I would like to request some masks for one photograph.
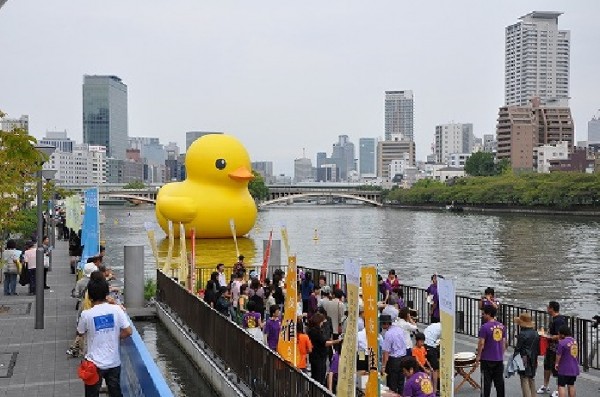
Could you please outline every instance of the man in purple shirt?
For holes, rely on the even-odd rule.
[[[483,397],[490,397],[492,383],[493,381],[497,397],[505,397],[505,391],[503,373],[504,369],[503,360],[505,350],[507,346],[506,331],[505,326],[495,319],[496,313],[496,309],[492,306],[485,306],[483,310],[484,323],[479,330],[477,354],[476,359],[476,365],[481,361],[481,371],[483,375]]]
[[[435,323],[440,322],[439,303],[439,298],[437,286],[437,275],[435,274],[431,276],[431,282],[430,286],[426,290],[428,296],[428,300],[431,304],[430,310],[430,322]]]
[[[555,368],[558,374],[557,382],[558,384],[558,397],[567,397],[567,391],[569,396],[576,396],[575,382],[577,377],[580,373],[578,361],[578,346],[576,341],[572,337],[572,333],[570,327],[564,324],[559,330],[559,341],[556,352],[556,361]]]
[[[272,305],[270,308],[270,318],[266,322],[264,329],[264,334],[266,335],[267,345],[276,352],[279,338],[279,334],[281,329],[280,308],[276,305]]]
[[[404,330],[397,326],[392,326],[392,320],[390,315],[380,315],[380,323],[382,327],[386,332],[384,338],[382,349],[383,350],[382,367],[387,375],[387,386],[395,393],[401,394],[404,387],[404,378],[401,367],[401,359],[406,356],[407,351],[404,339]]]
[[[421,372],[417,360],[413,357],[408,357],[403,359],[401,365],[402,371],[406,378],[405,385],[403,389],[402,397],[434,397],[436,394],[432,381],[428,374]]]

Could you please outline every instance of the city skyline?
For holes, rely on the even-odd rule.
[[[418,160],[424,160],[434,139],[436,125],[454,120],[467,120],[473,123],[475,136],[494,133],[498,107],[504,104],[505,28],[533,10],[560,11],[560,27],[572,33],[570,96],[578,141],[587,139],[586,124],[599,107],[593,83],[596,60],[595,19],[600,4],[567,4],[557,1],[506,2],[495,7],[475,1],[431,2],[436,5],[383,3],[376,5],[307,2],[301,8],[267,1],[258,5],[178,3],[178,7],[150,2],[142,11],[133,5],[113,2],[83,4],[64,0],[58,5],[39,1],[7,3],[0,11],[0,45],[19,62],[3,64],[0,76],[0,107],[13,118],[30,115],[30,132],[39,139],[48,130],[66,130],[75,141],[82,142],[81,107],[81,79],[84,74],[115,74],[129,85],[129,136],[158,137],[164,144],[175,140],[183,149],[186,131],[224,131],[238,137],[248,148],[253,161],[274,161],[274,173],[293,174],[293,161],[305,149],[312,160],[317,152],[329,149],[331,139],[345,133],[355,144],[363,137],[384,137],[384,92],[392,90],[413,90],[415,98],[414,137]],[[40,64],[44,64],[44,73],[38,73]]]

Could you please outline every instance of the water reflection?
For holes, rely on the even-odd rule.
[[[455,279],[458,293],[465,295],[480,295],[487,286],[495,286],[501,300],[529,307],[544,308],[549,300],[557,300],[564,304],[566,314],[578,314],[588,317],[597,314],[600,297],[600,251],[597,246],[600,239],[600,222],[580,217],[468,214],[456,214],[441,212],[406,211],[356,206],[308,206],[295,205],[278,207],[260,212],[256,226],[246,239],[240,240],[240,250],[247,258],[248,263],[260,263],[262,256],[262,240],[268,239],[269,230],[274,229],[274,239],[280,239],[280,228],[283,223],[287,227],[292,252],[297,254],[299,265],[342,271],[343,258],[355,258],[364,263],[382,264],[380,270],[397,269],[405,283],[427,287],[431,273],[437,272]],[[107,221],[105,225],[110,263],[122,268],[123,244],[144,244],[147,262],[146,273],[151,278],[154,273],[154,261],[142,223],[154,220],[153,206],[139,209],[109,209],[105,211]],[[197,262],[211,266],[221,261],[229,265],[235,261],[235,246],[232,240],[201,240],[197,248]],[[115,224],[114,219],[123,219],[127,222]],[[161,241],[165,236],[159,230],[158,237]],[[162,241],[160,251],[167,251]],[[313,240],[316,228],[319,239]]]

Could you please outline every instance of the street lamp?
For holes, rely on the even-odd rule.
[[[48,202],[48,207],[46,227],[46,236],[48,236],[50,240],[50,246],[53,250],[55,246],[55,221],[54,202],[52,198]],[[42,178],[48,183],[53,180],[54,181],[57,170],[42,169]],[[52,249],[49,253],[49,267],[48,271],[52,271]],[[50,196],[53,198],[54,194],[54,191],[52,191]]]
[[[43,216],[42,212],[43,198],[43,188],[44,174],[42,168],[43,160],[37,173],[37,237],[36,260],[36,272],[35,270],[36,287],[35,292],[36,296],[35,325],[35,329],[44,329],[44,251],[42,246],[43,230]],[[54,146],[37,143],[34,147],[37,151],[44,155],[44,158],[49,157],[55,150]]]

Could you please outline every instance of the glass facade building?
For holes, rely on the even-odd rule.
[[[126,156],[126,150],[128,146],[128,123],[127,100],[127,87],[118,76],[107,76],[85,75],[83,86],[83,140],[86,144],[105,146],[107,150],[107,157],[124,160]]]
[[[376,162],[377,138],[359,138],[359,169],[361,177],[376,177]]]

